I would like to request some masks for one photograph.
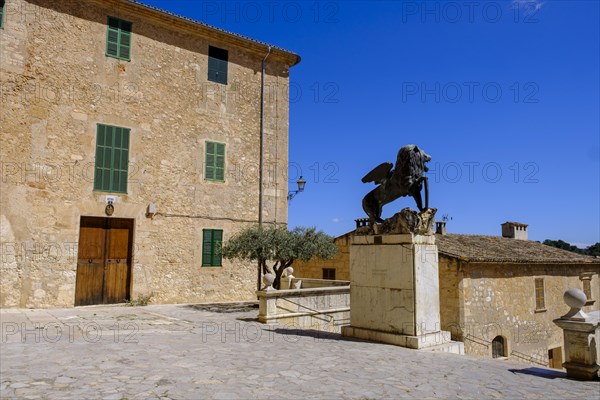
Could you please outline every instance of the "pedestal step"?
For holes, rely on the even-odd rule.
[[[353,337],[365,340],[390,344],[415,349],[423,349],[436,348],[451,344],[450,336],[450,332],[444,331],[433,332],[416,336],[405,335],[400,333],[382,331],[348,325],[350,326],[343,326],[341,332],[344,337]]]
[[[420,349],[422,351],[431,351],[446,352],[454,354],[464,355],[464,342],[452,341],[451,342],[443,344],[438,345],[431,347]]]

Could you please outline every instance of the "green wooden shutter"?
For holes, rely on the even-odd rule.
[[[95,166],[95,174],[94,189],[101,191],[108,191],[110,188],[111,162],[112,158],[112,127],[98,124],[97,129],[96,155]]]
[[[119,58],[127,60],[130,60],[131,34],[132,23],[125,21],[120,21],[120,29],[119,34],[120,32],[119,47]]]
[[[119,20],[112,17],[108,17],[107,39],[107,43],[106,54],[113,57],[118,57],[119,37]]]
[[[222,230],[213,230],[213,266],[221,266],[222,264],[222,257],[221,253],[222,245]]]
[[[225,145],[220,143],[219,142],[216,146],[215,163],[215,180],[224,181],[225,161]]]
[[[204,229],[203,232],[203,236],[202,259],[202,266],[211,266],[212,260],[212,231]]]
[[[222,237],[223,231],[214,229],[204,229],[203,232],[202,257],[202,266],[222,266],[222,257],[221,253],[222,245]]]
[[[214,82],[218,83],[227,84],[228,76],[228,51],[224,49],[216,48],[218,47],[209,46],[208,63],[208,80]]]
[[[225,178],[225,144],[210,142],[206,142],[205,171],[205,179],[207,180],[224,182]]]
[[[96,154],[94,182],[94,190],[127,193],[128,160],[129,150],[130,129],[126,128],[110,126],[98,124],[97,129]]]
[[[206,144],[205,171],[205,179],[210,180],[215,180],[215,143],[211,142],[207,142]]]
[[[133,23],[109,16],[107,24],[107,40],[106,55],[109,56],[125,60],[130,60],[132,33],[132,24]]]
[[[113,127],[114,131],[113,142],[112,173],[111,191],[127,193],[128,156],[129,150],[129,134],[130,130],[126,128]]]

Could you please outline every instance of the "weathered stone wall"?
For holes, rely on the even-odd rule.
[[[335,258],[329,260],[319,259],[315,258],[307,262],[297,261],[293,263],[294,272],[294,276],[301,278],[323,279],[323,268],[331,268],[336,270],[335,280],[350,280],[349,271],[349,246],[352,235],[346,235],[336,238],[335,242],[338,249],[338,253]]]
[[[581,273],[593,271],[592,283],[592,298],[596,300],[595,305],[584,307],[586,311],[599,310],[600,265],[535,265],[509,264],[483,264],[458,262],[440,257],[448,270],[444,275],[448,278],[456,276],[462,277],[454,294],[450,289],[450,282],[447,291],[441,290],[442,309],[448,314],[442,316],[442,325],[444,329],[451,330],[455,339],[464,340],[466,354],[479,355],[491,358],[492,352],[491,341],[499,334],[508,341],[508,357],[527,362],[548,365],[548,349],[563,347],[562,331],[551,321],[569,311],[563,300],[563,293],[570,287],[582,289]],[[544,278],[545,294],[545,310],[536,310],[534,283],[536,277]],[[447,304],[453,304],[462,297],[464,306],[456,308]],[[441,283],[446,278],[440,278]]]
[[[464,340],[461,336],[457,334],[461,331],[453,328],[457,321],[461,321],[462,310],[464,306],[462,302],[461,292],[458,288],[462,285],[461,280],[462,276],[458,268],[458,262],[455,258],[450,258],[439,255],[439,274],[440,296],[441,329],[451,332],[452,340]]]
[[[253,299],[257,272],[254,264],[224,261],[222,268],[201,268],[202,228],[224,229],[224,241],[243,226],[258,220],[258,185],[261,63],[264,54],[241,47],[223,35],[205,36],[150,12],[132,12],[126,7],[115,7],[116,1],[95,2],[89,1],[7,0],[4,29],[0,31],[0,72],[1,96],[0,151],[2,170],[0,201],[1,269],[0,306],[21,307],[73,306],[80,216],[103,216],[107,193],[93,191],[96,127],[100,123],[131,128],[128,194],[116,194],[114,218],[135,218],[132,297],[154,292],[154,302],[193,302]],[[287,223],[288,104],[287,97],[289,61],[274,53],[267,61],[265,123],[265,172],[264,222]],[[131,62],[105,56],[107,15],[133,22]],[[226,176],[224,184],[204,181],[205,141],[226,143]],[[229,50],[229,78],[227,86],[207,81],[207,53],[209,44]],[[153,219],[145,217],[146,207],[152,201],[158,213]]]

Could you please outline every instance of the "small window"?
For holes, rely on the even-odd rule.
[[[128,61],[130,60],[132,23],[109,16],[108,19],[106,55],[112,57]]]
[[[323,273],[323,279],[326,280],[335,280],[336,278],[336,269],[334,268],[324,268],[322,269]]]
[[[591,284],[592,278],[595,274],[592,272],[584,272],[580,273],[580,279],[582,282],[582,288],[587,300],[585,305],[588,306],[595,304],[595,300],[593,298],[592,288]]]
[[[228,52],[227,50],[211,46],[209,46],[208,63],[208,80],[214,82],[223,84],[227,84],[228,74]]]
[[[5,2],[4,0],[0,0],[0,29],[3,29],[4,27],[4,22],[5,6]]]
[[[582,281],[583,287],[583,291],[586,296],[587,300],[592,300],[591,283],[591,279],[585,279]]]
[[[544,282],[544,278],[535,278],[535,292],[536,310],[545,310],[545,303]]]
[[[205,180],[224,182],[225,164],[225,144],[212,142],[206,142],[205,172]]]
[[[214,229],[203,229],[202,262],[202,266],[222,266],[222,258],[221,254],[222,244],[222,235],[223,231]]]
[[[120,127],[98,124],[97,131],[95,165],[94,184],[94,190],[108,192],[127,193],[128,162],[130,129]]]

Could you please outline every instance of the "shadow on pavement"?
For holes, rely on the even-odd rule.
[[[339,341],[364,342],[369,342],[364,340],[351,337],[347,337],[343,336],[339,333],[335,333],[309,329],[282,328],[276,328],[274,329],[264,329],[272,332],[286,336],[295,336],[312,337],[316,339],[332,340]]]
[[[217,313],[232,313],[247,312],[254,311],[258,309],[258,302],[234,302],[230,303],[216,303],[198,304],[186,305],[183,307],[190,308],[200,311],[205,311]]]
[[[567,378],[566,373],[558,370],[555,371],[547,369],[534,367],[519,369],[509,369],[509,371],[515,374],[519,374],[532,375],[548,379]]]

